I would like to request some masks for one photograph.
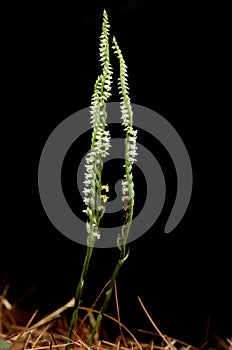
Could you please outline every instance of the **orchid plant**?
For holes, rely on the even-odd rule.
[[[102,184],[103,159],[109,154],[110,146],[110,133],[107,127],[107,102],[111,96],[112,76],[113,70],[110,61],[109,30],[110,27],[106,11],[104,10],[103,15],[102,32],[100,38],[100,60],[102,68],[102,72],[98,77],[95,83],[90,109],[90,119],[92,127],[92,131],[91,148],[85,159],[85,164],[86,170],[84,184],[84,203],[86,206],[85,212],[87,216],[86,228],[87,232],[87,248],[82,271],[76,291],[74,310],[69,329],[68,336],[69,340],[67,346],[67,350],[70,349],[70,344],[77,322],[81,296],[92,254],[96,240],[101,238],[99,229],[101,220],[105,212],[106,205],[108,198],[109,186],[106,184]],[[125,174],[122,183],[122,196],[123,206],[125,213],[125,221],[117,238],[117,243],[120,253],[119,258],[109,282],[103,304],[99,312],[89,340],[89,345],[93,344],[94,336],[98,329],[105,311],[110,300],[113,290],[115,281],[121,267],[128,257],[129,251],[126,246],[127,238],[129,233],[133,215],[134,201],[135,196],[132,169],[133,164],[136,160],[137,150],[136,142],[137,132],[133,127],[133,114],[129,94],[127,67],[121,51],[115,37],[113,37],[112,44],[112,49],[118,58],[120,67],[120,75],[118,79],[118,86],[120,97],[120,103],[122,124],[125,134]]]

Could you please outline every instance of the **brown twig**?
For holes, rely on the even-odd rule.
[[[1,295],[0,296],[0,334],[3,330],[3,326],[2,324],[3,316],[3,307],[5,306],[7,309],[8,304],[11,306],[6,299],[6,296],[9,288],[9,284],[6,284],[3,289],[3,291]]]
[[[142,350],[142,348],[140,344],[136,338],[133,334],[126,326],[121,323],[121,327],[130,335],[138,346],[140,350]],[[111,316],[107,314],[103,313],[103,316],[117,323],[119,323],[118,320]],[[88,312],[89,308],[85,307],[80,307],[80,309],[87,310]],[[91,309],[91,312],[98,313],[99,313],[99,311]]]
[[[214,338],[217,340],[218,344],[220,347],[221,348],[223,348],[227,350],[231,350],[230,346],[221,338],[220,338],[218,334],[214,334]]]
[[[94,302],[91,307],[90,310],[94,309],[95,306],[103,293],[107,287],[109,285],[110,281],[108,281],[101,290]],[[80,325],[80,329],[81,327],[84,323],[87,317],[90,315],[91,311],[89,311],[84,317],[81,322]]]
[[[155,323],[152,319],[150,315],[144,305],[140,297],[138,295],[138,299],[141,306],[149,320],[158,333],[164,341],[168,346],[169,347],[174,350],[175,350],[175,348],[166,338],[161,332]]]
[[[70,301],[63,306],[58,309],[42,319],[34,325],[28,328],[18,335],[11,340],[17,340],[21,337],[27,334],[32,330],[36,328],[38,328],[48,323],[53,320],[61,314],[59,313],[61,313],[67,309],[74,306],[74,299],[73,297]]]
[[[119,328],[119,332],[120,330],[121,337],[126,348],[127,344],[125,337],[124,337],[121,325],[121,321],[120,312],[118,298],[117,288],[116,281],[115,279],[114,284],[115,298],[117,313]]]

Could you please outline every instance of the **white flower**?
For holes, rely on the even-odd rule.
[[[94,159],[94,156],[91,151],[86,157],[86,164],[88,164],[92,163]]]
[[[122,180],[122,191],[123,195],[126,195],[126,193],[129,193],[128,184],[127,180]]]
[[[92,179],[93,178],[93,174],[91,173],[85,173],[85,177],[88,181],[88,179]]]
[[[107,151],[110,147],[110,134],[108,130],[105,130],[101,127],[99,127],[96,133],[96,139],[94,145],[94,152],[102,157],[102,158],[109,154]]]
[[[132,162],[132,163],[136,161],[136,157],[138,154],[135,150],[131,149],[130,149],[128,153],[129,153],[128,160],[128,161]]]
[[[126,195],[122,196],[122,201],[128,200],[129,201],[130,200],[130,196]]]
[[[84,210],[81,211],[85,213],[88,215],[92,215],[92,210],[88,205],[87,208]]]
[[[83,200],[87,207],[90,203],[90,198],[88,197],[84,197],[84,200]]]
[[[91,173],[91,172],[93,169],[93,165],[91,164],[85,164],[86,169],[87,173]]]
[[[91,186],[91,181],[88,179],[83,182],[87,188],[90,184]]]
[[[93,235],[93,237],[97,237],[95,238],[100,239],[100,233],[98,232],[94,232]]]

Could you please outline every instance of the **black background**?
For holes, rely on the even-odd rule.
[[[137,301],[137,294],[141,297],[156,323],[164,333],[192,342],[197,345],[203,341],[208,319],[211,335],[215,332],[223,336],[231,337],[231,306],[229,281],[231,272],[229,235],[225,197],[227,182],[224,176],[226,171],[225,140],[222,136],[226,128],[219,100],[217,76],[222,71],[217,56],[215,29],[189,7],[165,6],[162,1],[127,1],[93,3],[88,1],[74,9],[57,5],[53,8],[33,7],[11,12],[5,30],[6,48],[3,69],[5,78],[3,99],[7,106],[2,125],[3,155],[2,210],[1,254],[1,280],[5,279],[10,284],[9,299],[13,302],[30,290],[31,294],[20,303],[20,307],[37,309],[46,313],[60,306],[73,296],[81,269],[85,248],[70,241],[53,227],[43,210],[38,193],[37,173],[40,154],[49,135],[59,123],[76,111],[89,106],[95,80],[100,71],[98,48],[103,8],[107,10],[111,26],[111,33],[116,37],[127,63],[132,102],[151,108],[167,119],[179,133],[187,148],[192,162],[194,181],[192,198],[185,216],[172,233],[165,235],[163,231],[173,201],[172,190],[174,173],[166,154],[156,140],[150,141],[143,134],[139,136],[144,145],[152,148],[164,171],[169,192],[162,214],[151,230],[138,240],[130,244],[131,254],[118,279],[118,284],[122,321],[132,330],[143,328],[152,330]],[[84,297],[85,304],[89,306],[108,279],[116,261],[118,252],[116,248],[95,251],[86,286]],[[143,201],[142,191],[138,191],[137,198]],[[114,312],[113,301],[108,310]],[[111,100],[117,101],[117,96]]]

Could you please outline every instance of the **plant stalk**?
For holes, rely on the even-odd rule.
[[[72,317],[70,325],[68,332],[68,343],[66,347],[66,350],[70,350],[70,340],[72,340],[73,335],[76,325],[78,317],[78,311],[80,304],[80,300],[85,280],[88,270],[93,250],[93,246],[87,246],[87,249],[82,271],[80,279],[76,290],[75,297],[74,311]]]
[[[102,320],[103,314],[105,311],[110,301],[114,286],[114,283],[123,264],[125,262],[129,255],[129,249],[127,253],[128,254],[123,253],[124,250],[121,250],[121,252],[120,257],[112,275],[110,281],[106,294],[104,302],[99,312],[97,317],[96,322],[92,330],[90,338],[88,344],[90,346],[92,346],[94,338],[95,335],[99,327]]]

